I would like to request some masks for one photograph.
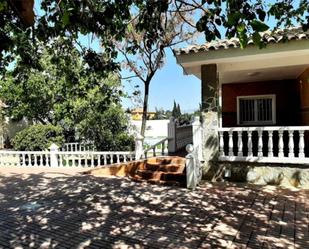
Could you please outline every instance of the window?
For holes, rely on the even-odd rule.
[[[275,124],[276,122],[275,112],[276,102],[275,95],[258,95],[256,96],[243,96],[237,97],[237,120],[239,125],[258,125]]]

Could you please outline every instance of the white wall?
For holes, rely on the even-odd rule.
[[[168,126],[169,120],[167,119],[165,120],[147,120],[146,124],[146,128],[145,137],[167,137],[168,133]],[[131,124],[133,127],[133,131],[137,131],[140,132],[141,128],[142,121],[140,120],[130,120]]]

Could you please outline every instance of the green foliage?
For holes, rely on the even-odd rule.
[[[110,76],[106,78],[101,74],[89,71],[87,65],[80,59],[79,52],[75,49],[71,50],[61,46],[67,42],[62,38],[56,40],[44,48],[44,44],[40,48],[42,51],[42,56],[39,61],[40,69],[30,69],[19,61],[13,70],[6,73],[4,78],[0,80],[0,98],[6,103],[7,107],[5,108],[6,114],[14,119],[19,120],[23,118],[44,124],[52,124],[62,126],[66,134],[75,130],[74,126],[82,120],[84,116],[92,106],[96,105],[96,111],[104,112],[109,107],[111,103],[116,103],[120,101],[121,91],[119,87],[120,82],[117,76]]]
[[[80,140],[85,140],[85,142],[94,142],[98,149],[104,149],[121,150],[132,146],[132,139],[123,134],[127,127],[127,118],[121,108],[120,103],[120,99],[122,95],[119,78],[116,74],[106,77],[100,73],[89,70],[88,65],[81,60],[79,51],[75,49],[71,50],[65,46],[61,46],[67,42],[63,38],[58,38],[52,43],[45,47],[41,46],[42,56],[39,62],[40,69],[30,69],[18,62],[13,70],[7,72],[5,76],[0,82],[0,97],[6,104],[6,114],[16,120],[24,118],[37,123],[61,126],[67,142],[74,140],[78,132]]]
[[[0,4],[0,71],[17,59],[19,59],[30,67],[37,68],[37,63],[40,58],[40,52],[36,47],[35,41],[39,41],[47,44],[55,38],[60,36],[66,38],[68,47],[74,48],[79,41],[80,35],[89,35],[98,38],[100,45],[104,48],[102,52],[97,52],[90,50],[85,45],[79,44],[84,60],[92,70],[107,74],[117,69],[117,65],[114,60],[118,57],[115,47],[115,40],[119,41],[123,39],[126,27],[132,18],[130,11],[134,7],[140,14],[138,18],[138,30],[146,30],[149,45],[155,40],[159,33],[161,26],[160,13],[166,10],[167,5],[167,1],[142,1],[138,0],[104,1],[97,0],[89,1],[84,1],[68,0],[64,1],[54,0],[44,0],[40,1],[40,14],[36,19],[33,27],[26,27],[21,21],[18,14],[10,4],[2,0]]]
[[[194,117],[194,114],[188,113],[183,113],[185,114],[181,114],[178,118],[177,120],[178,120],[179,125],[187,125],[191,124],[192,121]]]
[[[152,119],[155,120],[169,119],[170,117],[162,108],[160,109],[155,108],[155,114]]]
[[[13,140],[13,146],[15,150],[24,151],[37,151],[48,150],[51,144],[54,143],[60,147],[63,145],[64,141],[63,131],[61,127],[52,125],[45,125],[39,124],[37,125],[33,125],[21,131],[16,134]]]
[[[178,104],[176,104],[175,100],[174,102],[172,112],[172,116],[177,119],[181,116],[181,112],[180,105]]]
[[[120,105],[112,105],[111,107],[103,112],[98,112],[93,109],[93,111],[89,110],[85,115],[84,119],[78,124],[77,129],[81,140],[94,142],[97,149],[103,151],[126,151],[134,149],[134,138],[127,134],[128,126],[128,117],[124,113]]]
[[[84,1],[68,0],[64,1],[54,0],[41,0],[40,14],[37,18],[33,27],[25,27],[8,1],[1,0],[0,5],[0,71],[5,69],[10,63],[18,59],[24,64],[34,68],[38,67],[37,63],[40,58],[40,52],[37,48],[36,41],[41,41],[47,44],[56,37],[60,36],[67,38],[67,47],[74,48],[78,42],[80,35],[88,35],[97,37],[103,48],[102,52],[96,52],[81,44],[81,52],[85,61],[92,70],[108,74],[117,68],[115,61],[117,53],[114,41],[122,41],[126,35],[125,31],[133,22],[137,23],[136,28],[138,32],[144,34],[147,49],[161,40],[166,40],[165,26],[162,22],[162,14],[179,12],[183,18],[187,12],[194,11],[193,16],[201,16],[195,25],[197,31],[204,32],[207,42],[222,37],[221,30],[225,31],[224,36],[231,38],[237,36],[240,40],[242,48],[246,46],[250,35],[255,34],[255,45],[264,46],[263,41],[257,39],[257,33],[266,29],[265,20],[274,19],[276,27],[286,27],[297,24],[301,24],[304,30],[309,29],[309,7],[307,0],[301,0],[297,2],[286,0],[282,1],[252,0],[217,0],[185,1],[181,0],[169,1],[143,1],[139,0],[103,1],[98,0]],[[128,47],[128,51],[134,54],[138,48],[136,39]],[[186,20],[192,27],[194,24],[190,20]]]
[[[292,26],[296,24],[302,25],[304,31],[309,28],[309,7],[307,0],[301,0],[298,4],[291,1],[271,1],[261,0],[257,1],[249,0],[240,0],[236,1],[232,0],[215,0],[213,1],[202,1],[202,8],[207,9],[197,23],[197,28],[200,32],[204,32],[207,42],[221,37],[219,30],[224,30],[226,37],[231,38],[235,36],[239,38],[241,47],[246,47],[249,40],[253,35],[253,41],[257,46],[262,47],[266,45],[263,40],[261,40],[258,33],[268,30],[269,26],[265,24],[266,18],[274,20],[275,28],[279,28]],[[198,3],[196,3],[197,8]]]

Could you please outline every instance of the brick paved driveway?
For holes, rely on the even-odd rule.
[[[265,188],[217,184],[213,185],[205,184],[194,192],[184,189],[143,184],[132,182],[124,178],[98,178],[90,176],[75,176],[64,174],[53,175],[42,172],[33,174],[8,174],[0,171],[0,248],[186,248],[309,248],[308,219],[309,203],[308,199],[309,193],[304,191],[277,190],[271,187]]]

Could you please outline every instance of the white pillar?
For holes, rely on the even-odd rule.
[[[168,125],[168,152],[171,153],[176,152],[176,122],[174,118],[175,117],[171,117],[169,122]]]
[[[58,161],[57,155],[59,151],[59,146],[57,146],[57,145],[53,143],[49,148],[50,150],[50,166],[53,167],[57,167],[59,166]]]
[[[201,179],[200,169],[200,165],[198,161],[199,160],[195,160],[194,151],[194,149],[193,145],[189,144],[186,146],[186,150],[188,153],[186,157],[186,176],[187,188],[194,189],[195,189],[197,185]]]
[[[144,139],[142,135],[138,133],[136,134],[135,143],[135,159],[138,160],[142,158],[143,156],[144,151],[143,150],[143,139]]]
[[[194,152],[195,150],[198,156],[198,158],[201,162],[203,160],[202,155],[202,128],[201,124],[200,119],[197,115],[194,119],[194,121],[192,124],[193,138],[193,140]]]

